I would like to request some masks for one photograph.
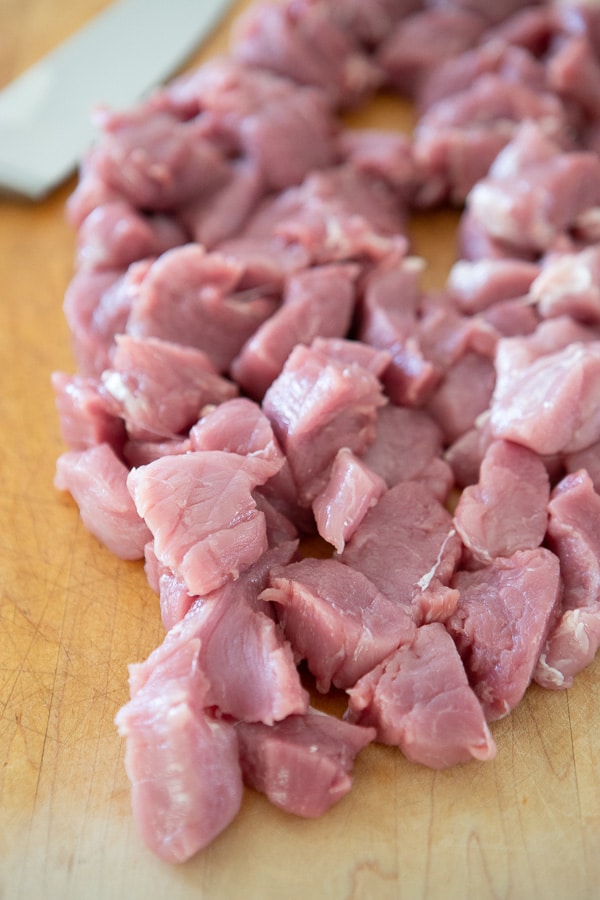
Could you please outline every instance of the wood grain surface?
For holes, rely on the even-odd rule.
[[[442,773],[411,764],[391,748],[372,745],[357,759],[354,790],[320,821],[303,821],[281,813],[252,791],[247,791],[239,818],[206,850],[184,866],[171,867],[154,858],[142,845],[131,816],[122,745],[112,721],[127,696],[127,664],[141,659],[163,639],[157,600],[146,584],[141,564],[119,562],[84,530],[71,497],[53,489],[54,463],[62,448],[49,378],[52,370],[74,371],[61,302],[72,271],[74,236],[64,220],[64,205],[73,181],[39,206],[0,200],[1,491],[0,502],[0,899],[112,900],[160,897],[261,900],[281,897],[368,900],[436,898],[580,900],[600,897],[600,660],[581,674],[572,690],[552,694],[533,686],[514,714],[492,726],[499,753],[494,763],[473,763]],[[0,82],[1,86],[106,4],[95,0],[59,4],[46,0],[0,0]],[[439,284],[453,256],[455,215],[443,212],[414,224],[416,248],[431,261],[428,284]],[[356,123],[407,124],[407,112],[385,97],[371,110],[352,117]],[[196,61],[226,47],[229,19]]]

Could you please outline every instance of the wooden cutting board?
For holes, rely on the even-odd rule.
[[[302,821],[272,809],[264,798],[248,790],[239,817],[208,849],[184,866],[171,867],[154,858],[141,844],[129,810],[129,787],[123,767],[123,746],[112,723],[116,711],[127,698],[127,664],[141,659],[163,639],[157,600],[146,584],[141,565],[118,562],[85,531],[70,497],[53,489],[54,464],[62,448],[49,379],[52,370],[74,371],[61,305],[72,270],[74,239],[62,212],[73,182],[39,206],[0,201],[0,337],[2,368],[0,399],[2,489],[0,493],[0,899],[134,898],[326,898],[364,900],[396,898],[532,898],[581,900],[600,896],[600,660],[579,676],[573,690],[553,694],[532,686],[516,712],[492,727],[499,749],[496,761],[436,773],[409,763],[391,747],[371,746],[356,761],[354,790],[321,821]],[[59,5],[46,0],[0,0],[0,85],[7,81],[106,4],[98,0],[85,0]],[[428,284],[440,284],[454,253],[455,215],[442,213],[415,224],[416,248],[431,261]],[[371,110],[352,117],[358,124],[407,125],[407,114],[384,98]],[[228,21],[197,59],[226,48]]]

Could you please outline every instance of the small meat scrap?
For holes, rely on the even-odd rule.
[[[306,660],[309,669],[315,677],[318,690],[326,693],[332,684],[339,688],[348,688],[399,645],[412,639],[416,627],[404,608],[389,601],[365,575],[334,559],[307,558],[271,572],[269,580],[270,587],[261,594],[262,599],[276,604],[278,618],[298,660]]]
[[[175,625],[182,620],[192,605],[195,599],[188,591],[182,578],[176,576],[170,568],[159,561],[154,551],[153,540],[146,544],[144,552],[145,561],[144,568],[148,582],[154,591],[159,595],[161,619],[166,631],[168,631]]]
[[[359,265],[347,263],[312,267],[289,277],[281,306],[267,321],[263,323],[245,344],[231,366],[231,374],[238,384],[255,399],[261,400],[267,389],[280,373],[289,354],[298,343],[309,345],[315,337],[343,337],[348,333],[352,319],[356,292],[355,283],[360,273]]]
[[[197,348],[207,354],[220,374],[225,372],[245,342],[258,327],[275,309],[278,301],[269,290],[248,295],[237,288],[244,271],[243,264],[219,253],[208,253],[199,244],[187,244],[164,253],[152,263],[138,293],[133,300],[127,323],[127,333],[135,337],[153,337]]]
[[[464,488],[455,510],[454,525],[474,559],[481,563],[491,563],[497,556],[509,557],[518,550],[530,550],[540,546],[545,536],[548,518],[547,508],[550,495],[550,484],[545,464],[537,454],[525,447],[506,441],[493,441],[487,449],[481,465],[478,484]]]
[[[458,648],[474,691],[481,702],[489,722],[508,714],[521,700],[531,680],[559,603],[561,584],[558,558],[545,547],[517,552],[508,558],[497,557],[490,565],[473,572],[459,571],[451,583],[461,594],[456,610],[445,623]]]
[[[207,683],[197,664],[199,645],[197,641],[190,643],[173,668],[159,670],[133,698],[118,711],[115,721],[120,735],[126,741],[125,768],[132,785],[133,814],[141,836],[150,849],[167,863],[182,863],[206,846],[229,825],[240,809],[243,793],[243,785],[237,737],[233,724],[215,717],[204,705]]]
[[[177,669],[190,651],[190,647],[197,646],[196,665],[206,680],[203,696],[204,707],[217,707],[220,713],[245,721],[261,721],[269,725],[292,714],[304,713],[308,706],[308,693],[302,686],[289,643],[284,638],[270,613],[270,607],[257,598],[267,582],[268,571],[272,566],[285,565],[293,558],[298,546],[295,541],[269,551],[248,571],[237,580],[203,597],[195,597],[187,612],[167,633],[161,645],[155,649],[145,661],[130,667],[130,690],[133,697],[158,678],[161,672],[171,672]]]
[[[564,588],[558,620],[551,630],[542,650],[534,675],[536,681],[544,687],[557,689],[570,687],[575,676],[592,661],[600,645],[600,496],[594,490],[593,484],[586,470],[580,470],[566,476],[554,489],[549,506],[548,544],[560,559],[560,570]]]
[[[453,641],[440,622],[417,627],[413,640],[393,652],[348,691],[350,697],[347,718],[351,722],[377,728],[377,741],[399,747],[407,759],[436,769],[441,769],[471,760],[491,760],[496,754],[495,742],[486,723],[480,703],[468,682],[464,667]]]
[[[186,454],[164,457],[137,469],[132,469],[128,477],[128,487],[140,515],[144,518],[154,537],[154,549],[159,560],[182,578],[189,592],[194,595],[204,595],[224,585],[228,580],[236,578],[267,550],[267,539],[264,515],[258,510],[251,492],[279,471],[281,462],[220,451],[199,451]]]
[[[289,813],[308,818],[315,818],[322,815],[347,794],[352,785],[351,772],[355,757],[375,737],[375,729],[353,725],[311,708],[306,714],[291,716],[271,726],[257,724],[239,723],[235,726],[240,748],[240,759],[244,783],[266,795],[271,803]]]
[[[399,483],[385,493],[378,502],[367,514],[339,557],[343,562],[363,573],[392,601],[409,611],[417,623],[445,618],[454,610],[458,597],[456,590],[447,587],[460,559],[462,547],[460,539],[453,527],[451,515],[426,486],[418,482],[408,481]]]
[[[433,418],[424,410],[400,406],[391,403],[378,410],[375,441],[362,456],[362,460],[374,472],[381,476],[389,489],[401,481],[418,481],[424,483],[441,503],[445,502],[453,485],[453,475],[449,465],[441,458],[442,444],[442,432]]]
[[[510,374],[506,372],[494,393],[490,409],[490,425],[494,436],[522,444],[541,455],[576,452],[600,440],[600,406],[597,402],[600,390],[600,341],[586,343],[574,343],[561,350],[544,355]]]
[[[347,448],[341,448],[334,459],[329,480],[323,489],[315,498],[312,505],[318,532],[329,543],[334,546],[338,553],[342,553],[346,542],[354,533],[369,509],[373,506],[387,489],[386,483]]]
[[[219,375],[209,357],[202,350],[155,338],[138,338],[124,334],[116,336],[116,347],[110,368],[102,373],[101,380],[104,391],[111,400],[114,411],[124,419],[129,437],[143,439],[169,438],[187,430],[195,422],[205,405],[221,403],[238,395],[238,386]]]
[[[311,348],[298,344],[289,356],[281,373],[265,394],[263,410],[270,420],[274,431],[288,460],[297,489],[300,503],[309,506],[328,481],[332,465],[339,449],[345,446],[359,456],[375,438],[376,410],[385,403],[380,382],[371,372],[356,364],[346,364],[332,360]]]
[[[71,450],[62,454],[57,462],[54,484],[57,489],[68,491],[78,505],[82,521],[87,529],[116,556],[128,560],[141,559],[144,555],[144,546],[151,536],[147,526],[137,512],[127,488],[128,469],[108,443],[101,443],[83,450]]]

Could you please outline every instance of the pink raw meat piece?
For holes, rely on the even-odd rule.
[[[270,606],[257,598],[266,584],[270,567],[288,564],[296,552],[298,544],[293,541],[266,552],[257,563],[237,580],[204,597],[196,597],[181,620],[173,625],[158,648],[143,662],[130,667],[130,687],[133,698],[153,682],[159,672],[170,672],[178,667],[191,646],[198,646],[196,665],[206,679],[203,702],[206,707],[217,707],[221,714],[245,721],[259,721],[270,724],[292,714],[303,713],[308,707],[308,694],[301,684],[290,646],[272,617]]]
[[[112,402],[112,409],[124,419],[130,437],[140,439],[170,438],[186,430],[197,420],[204,407],[210,404],[218,404],[237,395],[238,389],[234,383],[218,375],[209,357],[202,350],[155,338],[137,338],[127,334],[116,336],[116,347],[110,368],[104,371],[101,378],[103,389]]]
[[[342,561],[366,575],[389,599],[405,608],[418,623],[445,618],[454,610],[458,598],[457,591],[447,587],[458,563],[462,548],[460,539],[453,528],[451,515],[425,486],[419,482],[405,481],[388,490],[367,514],[340,556]]]
[[[574,453],[565,455],[563,461],[567,473],[573,473],[583,469],[587,472],[592,482],[595,491],[600,494],[600,441]]]
[[[490,236],[515,246],[528,248],[538,253],[549,249],[558,236],[572,227],[581,213],[593,206],[597,206],[600,199],[600,159],[592,152],[559,153],[552,158],[525,166],[516,174],[505,176],[495,174],[493,166],[488,176],[477,183],[467,198],[467,207],[483,226]]]
[[[117,557],[128,560],[141,559],[144,555],[144,547],[151,536],[145,523],[138,513],[127,488],[128,470],[108,444],[102,443],[83,450],[70,450],[58,458],[54,483],[59,490],[68,490],[77,504],[85,527],[101,541]]]
[[[201,194],[208,194],[227,179],[227,164],[219,148],[204,136],[204,124],[198,120],[183,121],[168,111],[159,109],[152,102],[124,112],[114,112],[104,109],[95,113],[94,120],[100,134],[88,163],[108,185],[123,195],[133,206],[147,210],[168,210]]]
[[[281,462],[220,451],[198,451],[187,454],[163,457],[145,466],[131,471],[128,478],[128,486],[140,515],[145,519],[154,537],[154,549],[159,560],[182,578],[191,594],[204,595],[222,586],[253,564],[268,549],[264,515],[258,511],[251,492],[256,486],[263,484],[279,470]]]
[[[353,535],[368,511],[388,488],[380,476],[373,472],[347,448],[340,448],[333,462],[329,480],[323,489],[315,498],[312,505],[318,532],[338,553],[342,553],[346,542]]]
[[[539,273],[539,268],[536,264],[516,259],[485,259],[476,261],[460,260],[453,265],[448,276],[447,287],[461,312],[471,315],[481,312],[499,302],[522,297],[527,294],[532,283]]]
[[[443,9],[428,9],[416,12],[397,23],[385,37],[377,51],[376,57],[386,76],[388,83],[398,90],[410,97],[416,96],[424,79],[430,71],[444,60],[456,56],[476,44],[485,26],[484,22],[480,17],[456,8]]]
[[[376,409],[385,404],[380,383],[371,372],[359,365],[336,362],[310,348],[299,345],[291,352],[281,373],[268,390],[263,401],[263,409],[270,421],[289,463],[301,504],[308,506],[327,482],[332,464],[339,449],[346,446],[359,456],[375,438]]]
[[[495,437],[523,444],[541,455],[576,452],[600,440],[600,406],[597,401],[600,390],[600,341],[592,341],[587,343],[574,343],[559,351],[544,355],[511,374],[507,372],[497,384],[490,408],[490,426]]]
[[[398,646],[411,640],[416,629],[413,621],[403,608],[387,599],[365,575],[334,559],[307,558],[296,563],[271,570],[269,581],[270,586],[260,597],[276,604],[278,618],[298,660],[305,659],[309,669],[316,679],[317,689],[325,694],[332,684],[343,689],[350,687],[362,676]]]
[[[348,691],[350,698],[347,717],[350,722],[376,727],[378,741],[399,747],[408,759],[435,769],[441,769],[471,760],[491,760],[496,754],[495,743],[487,725],[479,702],[469,685],[464,667],[453,642],[440,622],[418,627],[412,641],[392,653]]]
[[[191,447],[195,450],[220,450],[243,455],[259,455],[269,459],[278,460],[283,458],[269,421],[257,403],[245,397],[239,397],[228,400],[206,413],[190,430]]]
[[[461,593],[456,612],[446,621],[446,627],[456,643],[474,691],[482,703],[488,721],[504,717],[520,702],[530,682],[556,612],[560,594],[559,559],[545,547],[532,550],[519,551],[508,558],[497,557],[491,565],[472,572],[460,571],[454,578],[452,584]]]
[[[71,340],[79,374],[86,376],[99,376],[103,370],[109,366],[114,348],[115,335],[125,330],[134,296],[150,265],[149,261],[134,263],[125,271],[100,271],[81,269],[72,278],[66,290],[63,303],[63,309],[71,334]]]
[[[237,723],[236,728],[240,749],[240,760],[245,783],[266,795],[271,803],[289,813],[309,818],[319,817],[347,794],[352,785],[351,771],[355,756],[374,738],[375,730],[356,726],[310,708],[306,714],[291,716],[273,725]]]
[[[120,736],[126,739],[125,767],[132,786],[133,814],[143,839],[152,851],[168,863],[183,862],[205,847],[233,820],[241,806],[243,791],[237,736],[233,724],[215,717],[204,705],[207,683],[197,664],[199,641],[194,641],[186,647],[172,671],[158,671],[153,679],[119,710],[115,719]]]
[[[389,488],[401,481],[409,480],[423,482],[441,502],[445,501],[454,482],[450,466],[441,458],[442,442],[442,432],[436,422],[426,411],[390,404],[378,410],[375,441],[361,457],[371,470],[381,476]]]
[[[237,291],[244,269],[241,263],[220,253],[207,253],[199,244],[189,244],[166,252],[152,264],[133,302],[127,325],[127,332],[136,337],[153,337],[198,348],[208,355],[219,372],[225,372],[245,342],[261,323],[271,315],[278,303],[271,291],[246,294]]]
[[[553,318],[566,315],[586,324],[600,326],[600,246],[594,245],[579,252],[556,255],[543,262],[540,272],[530,286],[529,295],[530,300],[537,305],[538,312],[544,318]]]
[[[179,208],[178,217],[195,242],[210,250],[223,241],[234,237],[242,228],[267,191],[263,175],[259,168],[253,161],[243,158],[232,162],[228,180],[207,198],[202,197]]]
[[[80,267],[97,270],[124,269],[135,261],[157,256],[171,248],[186,242],[187,235],[174,218],[166,215],[145,215],[123,200],[117,200],[98,206],[92,210],[79,227],[77,238],[77,262]]]
[[[334,104],[341,106],[350,106],[369,95],[381,82],[380,72],[377,66],[348,33],[338,26],[326,3],[285,4],[263,2],[254,6],[237,21],[233,37],[233,56],[250,65],[276,72],[300,84],[316,85],[327,92]]]
[[[296,344],[310,344],[315,336],[330,337],[344,337],[348,332],[352,319],[356,291],[355,284],[361,269],[354,264],[332,264],[309,268],[290,277],[287,283],[282,304],[276,312],[258,328],[254,334],[245,344],[231,366],[232,376],[244,391],[256,399],[261,399],[268,388],[281,371],[286,360]]]
[[[600,496],[595,492],[589,475],[583,469],[566,476],[554,489],[549,506],[548,545],[558,556],[564,589],[557,622],[553,625],[541,653],[534,675],[536,681],[544,687],[556,689],[571,687],[575,676],[592,661],[600,645]]]
[[[51,377],[59,419],[62,439],[71,450],[83,450],[102,443],[109,444],[117,454],[121,452],[126,436],[123,420],[114,414],[98,379],[79,375],[70,375],[60,372],[54,372]]]
[[[497,556],[509,557],[518,550],[530,550],[540,546],[545,536],[548,519],[547,507],[550,494],[549,478],[543,460],[531,450],[510,442],[494,440],[487,449],[481,465],[478,484],[464,488],[455,510],[454,524],[465,545],[476,560],[482,563],[491,563]]]

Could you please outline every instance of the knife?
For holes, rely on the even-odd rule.
[[[233,0],[117,0],[49,54],[0,91],[0,189],[36,200],[40,200],[72,173],[95,136],[90,113],[99,103],[114,109],[124,109],[143,97],[149,90],[173,75],[210,32],[232,4]]]

